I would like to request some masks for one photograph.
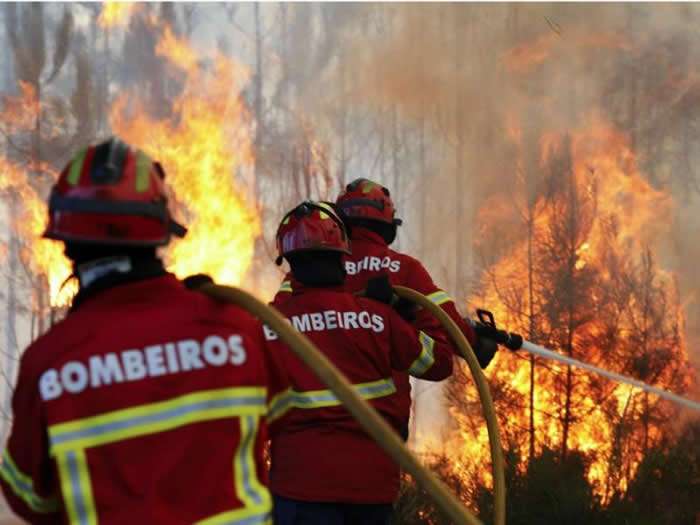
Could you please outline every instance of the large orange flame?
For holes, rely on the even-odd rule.
[[[166,28],[157,47],[157,52],[174,68],[186,76],[182,93],[172,104],[173,119],[159,120],[151,117],[138,98],[130,102],[126,95],[118,99],[111,112],[112,129],[128,142],[142,148],[150,155],[162,163],[167,174],[166,179],[173,192],[180,216],[189,228],[189,234],[182,240],[176,241],[167,253],[168,268],[180,277],[196,272],[206,272],[221,283],[238,284],[250,265],[253,256],[255,240],[260,233],[259,218],[242,182],[249,173],[254,159],[251,140],[252,124],[240,92],[248,77],[247,70],[220,54],[214,55],[211,67],[207,69],[195,51]]]
[[[593,116],[588,125],[569,134],[571,170],[576,187],[597,203],[595,218],[587,234],[576,247],[573,273],[595,269],[603,279],[591,294],[613,289],[617,268],[610,262],[635,260],[653,246],[670,222],[671,199],[668,195],[651,187],[639,172],[634,154],[623,134],[597,116]],[[589,454],[592,459],[587,477],[604,501],[615,491],[624,491],[643,456],[640,446],[625,449],[625,473],[611,473],[611,464],[620,442],[615,423],[625,418],[639,422],[645,402],[650,403],[657,415],[669,414],[672,409],[626,386],[603,382],[587,373],[575,372],[575,399],[578,414],[586,414],[571,424],[567,440],[569,449]],[[473,299],[477,306],[487,305],[504,325],[527,336],[529,327],[529,311],[527,239],[513,239],[512,247],[489,268],[483,293]],[[526,430],[529,426],[530,361],[502,351],[487,371],[490,381],[503,396],[498,408],[505,439],[526,454]],[[566,366],[541,362],[536,370],[534,402],[534,423],[539,451],[543,446],[558,448],[563,438],[561,382],[567,373]],[[488,454],[488,437],[484,426],[470,414],[454,409],[450,412],[457,422],[458,436],[449,446],[451,457],[456,457],[455,468],[469,480],[474,476],[490,485],[491,477],[485,465]],[[665,314],[678,329],[678,339],[671,342],[673,369],[665,369],[652,379],[660,385],[682,390],[689,382],[683,366],[687,361],[683,332],[682,310],[673,275],[655,266],[653,284],[668,300]],[[618,371],[621,361],[615,357],[615,349],[602,346],[604,322],[590,322],[576,332],[574,343],[581,359]],[[621,338],[629,338],[639,331],[638,319],[629,313],[641,308],[636,297],[631,293],[628,311],[616,326]],[[533,205],[534,231],[545,231],[557,218],[541,198]],[[564,144],[565,133],[550,132],[542,137],[542,170],[556,148]],[[510,200],[507,206],[488,202],[480,219],[486,223],[504,220],[513,209]],[[648,429],[648,446],[662,437],[662,427],[651,424]],[[516,141],[521,137],[515,119],[508,120],[509,135]],[[524,186],[515,192],[522,212],[528,204]],[[646,359],[644,352],[658,352],[657,348],[639,349],[635,359]],[[551,329],[539,318],[540,332]],[[592,316],[605,314],[591,311]],[[604,392],[596,397],[594,390]]]
[[[199,54],[165,27],[157,50],[183,82],[182,92],[172,103],[171,118],[159,120],[149,115],[138,93],[126,94],[116,99],[111,111],[111,125],[115,133],[161,162],[167,173],[166,181],[171,194],[171,203],[177,217],[190,228],[186,238],[172,243],[164,253],[168,269],[181,276],[204,271],[221,283],[238,284],[249,268],[253,256],[255,240],[261,231],[254,201],[250,197],[251,166],[254,159],[251,140],[253,125],[240,92],[248,78],[247,70],[218,53],[213,56],[210,63],[204,63]],[[0,157],[0,192],[15,196],[21,215],[15,219],[15,232],[22,241],[24,259],[31,274],[47,279],[49,299],[52,306],[66,306],[75,292],[75,285],[61,286],[71,273],[71,263],[64,257],[62,243],[41,239],[47,220],[45,197],[50,183],[58,176],[56,171],[30,157],[17,159],[10,154]],[[27,137],[34,133],[41,105],[31,84],[21,84],[21,95],[4,100],[0,122],[6,134]]]
[[[31,275],[46,277],[51,306],[66,306],[75,292],[75,283],[63,285],[72,272],[70,263],[63,254],[63,246],[57,242],[46,240],[41,237],[47,225],[46,203],[43,191],[47,181],[55,180],[58,174],[50,166],[16,152],[13,156],[8,151],[4,156],[0,156],[0,192],[14,200],[18,215],[12,218],[11,224],[14,228],[14,233],[21,241],[21,257]],[[15,97],[6,97],[0,115],[0,126],[7,135],[29,134],[35,131],[36,121],[40,114],[40,105],[34,89],[30,84],[21,82],[19,95]]]

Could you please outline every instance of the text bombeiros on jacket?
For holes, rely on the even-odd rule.
[[[387,270],[393,273],[396,273],[400,271],[401,261],[392,259],[387,256],[383,257],[371,256],[365,256],[365,257],[355,261],[347,260],[345,262],[345,270],[350,275],[354,275],[359,273],[364,270],[378,272],[382,270]]]
[[[384,319],[381,315],[364,311],[347,311],[341,312],[334,310],[328,310],[321,312],[306,313],[299,315],[292,315],[288,320],[297,331],[302,332],[322,331],[340,329],[369,329],[376,333],[380,333],[384,331],[385,327]],[[278,338],[277,334],[266,325],[263,325],[266,340],[274,340]]]
[[[218,367],[230,364],[237,366],[242,365],[246,360],[246,353],[241,335],[231,335],[226,338],[216,335],[210,335],[200,342],[194,339],[189,339],[146,346],[144,349],[132,349],[100,355],[92,355],[87,361],[77,360],[68,361],[58,369],[52,368],[45,371],[39,381],[39,388],[42,399],[46,401],[58,398],[65,392],[77,394],[88,388],[97,388],[111,384],[201,369],[211,366]]]

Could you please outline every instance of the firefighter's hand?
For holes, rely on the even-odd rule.
[[[394,301],[394,292],[388,277],[389,276],[384,275],[368,279],[365,291],[365,296],[380,302],[390,305],[392,305]]]
[[[213,284],[213,279],[209,275],[205,274],[196,274],[186,277],[183,281],[184,285],[191,290],[196,290],[207,284]]]
[[[398,297],[395,293],[387,275],[381,275],[368,280],[364,295],[367,297],[392,306],[397,313],[405,320],[409,322],[415,321],[416,317],[416,307],[414,303],[405,299]]]
[[[482,369],[485,369],[490,363],[498,349],[498,342],[496,329],[484,323],[467,318],[464,318],[465,322],[471,325],[474,330],[476,337],[476,342],[473,347],[474,352]]]
[[[498,348],[497,342],[490,338],[477,336],[477,342],[474,348],[474,351],[478,361],[482,369],[485,369],[489,364],[493,358]]]

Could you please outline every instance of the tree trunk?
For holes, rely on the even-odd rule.
[[[534,340],[535,325],[534,312],[533,254],[533,247],[534,211],[533,206],[528,206],[528,221],[527,225],[528,231],[528,283],[529,305],[529,324],[528,337],[531,341]],[[529,407],[529,460],[531,463],[535,455],[535,422],[534,418],[535,380],[535,356],[531,354],[529,358],[530,362]]]
[[[6,332],[4,360],[7,362],[4,368],[7,383],[3,393],[3,410],[6,415],[11,413],[11,396],[13,389],[13,382],[15,378],[17,362],[19,358],[19,353],[16,329],[17,297],[16,279],[17,275],[19,251],[19,241],[16,232],[18,209],[17,195],[10,194],[7,207],[8,215],[8,224],[10,228],[10,234],[8,250],[8,274],[6,307],[7,311],[5,328]]]
[[[464,245],[465,241],[464,230],[466,226],[463,202],[464,198],[464,169],[465,165],[464,150],[465,145],[464,132],[464,115],[462,95],[460,88],[460,80],[463,74],[464,37],[465,23],[462,15],[463,5],[456,4],[455,8],[454,37],[454,67],[455,89],[455,135],[456,139],[455,150],[455,268],[455,277],[457,300],[461,301],[465,291],[462,275],[464,264]]]

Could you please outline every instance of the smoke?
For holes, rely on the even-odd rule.
[[[378,20],[375,25],[344,30],[341,42],[344,61],[325,68],[321,90],[316,86],[305,105],[321,121],[338,108],[338,96],[356,112],[368,111],[385,116],[398,115],[399,124],[413,133],[414,146],[401,152],[403,169],[397,179],[366,162],[355,165],[404,190],[401,206],[408,216],[409,248],[423,254],[431,269],[465,300],[471,283],[490,257],[496,257],[508,238],[520,234],[512,213],[501,218],[501,238],[481,243],[479,255],[470,251],[474,241],[481,238],[482,218],[516,205],[513,188],[524,181],[532,194],[538,190],[542,175],[541,157],[547,138],[590,128],[603,120],[623,136],[634,158],[618,160],[630,176],[635,166],[653,189],[668,194],[672,198],[671,214],[650,216],[644,241],[653,249],[664,269],[675,272],[686,316],[690,358],[700,371],[700,277],[696,270],[700,221],[695,213],[699,188],[695,168],[697,153],[691,145],[697,140],[700,82],[696,66],[700,40],[695,26],[700,9],[693,4],[517,4],[396,4],[364,8]],[[426,133],[423,159],[415,141],[422,129]],[[589,168],[604,178],[606,165]],[[390,134],[391,119],[385,118],[383,124]]]

